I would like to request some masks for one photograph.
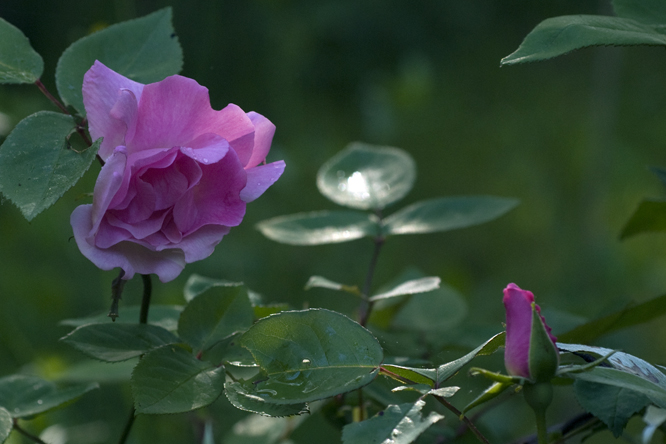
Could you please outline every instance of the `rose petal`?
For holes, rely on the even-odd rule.
[[[253,150],[252,155],[248,161],[244,166],[246,169],[254,167],[265,161],[266,158],[269,152],[276,127],[272,122],[262,115],[255,112],[246,113],[255,127]]]
[[[229,144],[226,139],[212,133],[206,133],[189,142],[186,147],[181,147],[181,152],[191,158],[201,163],[206,164],[216,163],[225,156],[229,149]]]
[[[247,170],[247,184],[240,194],[240,198],[247,203],[251,202],[263,194],[271,185],[277,181],[284,171],[285,165],[285,161],[279,161],[268,164],[254,167]]]
[[[221,241],[223,237],[230,232],[230,227],[219,225],[207,225],[200,228],[196,231],[183,238],[178,244],[171,247],[176,247],[182,250],[185,256],[185,261],[189,263],[204,259],[210,256],[213,252],[216,245]]]
[[[531,292],[520,289],[517,285],[512,283],[505,287],[503,301],[506,311],[505,366],[509,374],[530,378],[529,365],[529,353],[532,323],[532,309],[531,305],[534,300],[534,296]]]
[[[94,236],[105,213],[108,209],[122,185],[125,172],[127,157],[124,151],[123,147],[118,147],[104,165],[101,170],[95,185],[93,196],[93,204],[91,210],[91,231],[87,236]]]
[[[110,116],[124,123],[126,128],[126,132],[122,144],[125,145],[125,139],[132,139],[136,130],[137,123],[138,103],[136,97],[132,91],[128,89],[121,89],[119,92],[119,98],[110,111]]]
[[[112,153],[116,146],[123,145],[127,128],[126,123],[111,117],[111,111],[121,95],[120,90],[125,89],[131,91],[138,102],[145,86],[121,75],[108,68],[99,61],[95,61],[94,65],[88,70],[84,76],[82,92],[84,104],[89,124],[89,130],[93,140],[104,137],[102,144],[98,153],[102,159],[106,160]]]
[[[74,236],[81,253],[100,269],[105,270],[110,270],[117,267],[121,268],[126,272],[122,279],[131,279],[135,273],[146,274],[157,274],[161,282],[167,282],[176,278],[185,266],[184,254],[180,250],[172,249],[160,251],[153,251],[143,246],[132,242],[126,241],[105,249],[98,248],[88,243],[85,239],[86,234],[92,229],[91,222],[92,205],[83,205],[76,208],[72,214],[70,221],[74,231]]]

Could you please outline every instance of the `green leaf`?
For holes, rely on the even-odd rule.
[[[225,378],[224,367],[216,367],[208,362],[198,360],[179,346],[165,346],[149,353],[139,362],[133,371],[131,385],[137,413],[154,414],[178,413],[191,411],[210,404],[218,398],[224,387]]]
[[[666,389],[643,378],[634,374],[612,368],[602,367],[597,366],[591,370],[578,373],[567,373],[567,376],[577,380],[581,380],[591,382],[627,389],[646,396],[654,403],[662,408],[666,408]]]
[[[616,438],[620,436],[629,419],[637,412],[644,408],[650,401],[646,396],[637,392],[622,387],[618,387],[581,380],[574,382],[574,393],[581,407],[603,421]]]
[[[462,411],[462,415],[463,414],[472,409],[485,403],[490,401],[498,396],[506,390],[506,389],[515,384],[512,382],[494,382],[478,396],[467,405],[465,407]]]
[[[272,314],[278,313],[284,311],[289,310],[290,306],[286,303],[275,303],[277,304],[259,305],[253,305],[254,316],[257,320],[268,316]]]
[[[130,382],[131,374],[138,361],[138,358],[130,360],[111,364],[105,362],[85,359],[85,361],[79,362],[68,367],[62,373],[58,375],[57,380],[62,382],[79,383],[88,382],[111,383]]]
[[[344,444],[372,444],[376,443],[405,444],[411,443],[430,426],[444,417],[433,411],[425,419],[420,412],[425,403],[422,399],[413,404],[409,403],[397,405],[390,405],[381,413],[365,421],[348,424],[343,429],[342,439]]]
[[[201,359],[207,360],[216,366],[221,363],[225,365],[231,365],[239,367],[258,367],[253,357],[248,350],[239,345],[239,341],[242,333],[236,333],[219,341],[209,349],[203,352]]]
[[[587,15],[574,15],[550,18],[545,20],[538,25],[529,33],[516,51],[501,60],[501,66],[549,59],[581,48],[598,45],[666,45],[666,36],[651,26],[642,24],[630,19],[618,17]]]
[[[438,198],[417,202],[402,209],[386,218],[383,222],[383,231],[386,235],[413,234],[448,231],[478,225],[496,219],[518,205],[519,201],[515,199],[486,196],[471,196],[469,197],[458,197]]]
[[[108,362],[115,362],[124,361],[141,355],[153,349],[169,344],[181,342],[174,334],[158,326],[141,324],[104,323],[102,324],[90,324],[78,327],[60,340],[69,344],[88,356],[97,359]]]
[[[563,342],[572,342],[589,343],[602,336],[621,329],[645,323],[665,314],[666,314],[666,294],[639,304],[630,304],[623,309],[575,328],[563,334],[558,335],[558,339]]]
[[[317,186],[323,195],[337,204],[352,208],[366,210],[370,209],[379,210],[404,197],[411,189],[416,177],[416,169],[414,161],[408,153],[398,148],[374,146],[354,141],[319,168],[317,176]]]
[[[151,305],[148,318],[148,324],[161,327],[172,332],[177,331],[177,325],[180,315],[183,310],[183,306],[173,305],[159,305]],[[66,319],[59,322],[59,325],[77,327],[88,324],[95,323],[112,323],[108,315],[108,311],[104,311],[87,317]],[[120,316],[116,319],[115,323],[138,323],[141,306],[127,306],[121,305],[119,309]]]
[[[336,243],[351,241],[367,236],[378,236],[378,220],[373,214],[350,211],[317,211],[319,212],[300,213],[268,219],[257,224],[257,228],[268,238],[281,243],[296,245],[314,245]]]
[[[441,284],[441,288],[436,290],[412,295],[395,317],[393,321],[393,326],[404,330],[440,333],[459,325],[467,315],[468,309],[464,298],[454,289],[445,284]]]
[[[339,291],[344,291],[355,295],[360,297],[360,291],[357,286],[351,286],[331,281],[324,277],[320,276],[311,276],[305,286],[305,291],[315,287],[320,288],[324,288]]]
[[[26,36],[17,28],[0,17],[0,83],[34,83],[41,77],[43,70],[43,62],[42,58],[31,46]]]
[[[186,283],[184,289],[184,296],[186,301],[189,302],[197,296],[214,287],[236,287],[244,284],[241,282],[233,282],[225,280],[205,277],[197,274],[192,274]]]
[[[244,331],[250,327],[254,319],[254,312],[249,300],[246,287],[242,285],[237,286],[215,287],[210,291],[200,295],[190,301],[181,314],[178,326],[178,335],[196,351],[206,350],[211,347],[217,342],[239,331]]]
[[[68,146],[67,137],[74,131],[76,124],[71,116],[48,111],[40,111],[22,120],[9,135],[0,148],[0,192],[13,201],[29,222],[38,214],[55,203],[68,189],[72,187],[89,167],[94,159],[102,139],[98,139],[92,147],[79,154]]]
[[[14,418],[24,418],[40,414],[73,401],[89,391],[98,388],[97,383],[59,388],[53,383],[34,376],[16,374],[0,378],[0,406],[4,407]]]
[[[371,382],[377,375],[383,356],[383,352],[378,342],[370,332],[344,315],[324,309],[284,312],[259,320],[241,337],[241,345],[249,350],[269,378],[255,382],[253,395],[261,396],[268,402],[279,404],[294,404],[326,398],[357,389]]]
[[[557,373],[559,364],[559,353],[549,334],[542,320],[540,312],[537,309],[536,304],[532,303],[532,325],[529,342],[528,356],[529,380],[535,383],[549,383]]]
[[[656,429],[660,427],[666,420],[666,410],[651,405],[648,406],[644,415],[643,419],[646,424],[642,434],[642,444],[649,444],[651,441]]]
[[[295,430],[310,415],[303,415],[291,417],[274,418],[256,415],[249,415],[234,425],[221,442],[225,444],[290,444],[291,440],[283,440],[283,438]]]
[[[417,384],[427,385],[433,387],[437,378],[437,369],[423,368],[414,368],[396,365],[387,364],[382,366],[382,368],[400,377],[404,378]],[[380,373],[404,383],[406,382],[384,371]]]
[[[557,342],[557,346],[561,351],[587,353],[593,353],[603,357],[614,351],[612,355],[607,358],[607,362],[615,369],[635,375],[660,386],[666,391],[666,376],[654,366],[646,361],[630,354],[606,348],[576,344],[569,344]]]
[[[56,67],[56,83],[58,91],[65,104],[73,106],[81,115],[85,116],[82,94],[83,76],[97,60],[116,72],[137,82],[147,84],[163,80],[165,77],[179,73],[183,63],[183,54],[172,25],[172,8],[165,8],[143,17],[116,24],[81,39],[72,44],[61,56]]]
[[[440,288],[441,279],[438,277],[425,277],[418,279],[408,281],[398,285],[388,291],[372,296],[369,300],[373,302],[378,300],[391,298],[393,297],[412,294],[429,292]]]
[[[283,417],[303,414],[310,412],[306,403],[291,404],[280,404],[268,403],[261,397],[251,394],[251,388],[250,390],[237,382],[227,382],[225,385],[225,394],[229,400],[236,408],[266,416],[277,417]]]
[[[643,23],[652,24],[666,24],[666,4],[661,0],[612,0],[613,9],[618,16],[635,20]]]
[[[5,442],[5,441],[9,436],[13,428],[13,421],[10,413],[4,408],[0,406],[0,444]]]
[[[467,354],[453,361],[440,365],[437,369],[437,385],[441,385],[440,384],[454,375],[465,365],[477,356],[489,355],[493,353],[499,348],[504,346],[505,338],[505,331],[497,334]]]
[[[653,232],[662,232],[666,231],[666,200],[662,199],[645,199],[639,205],[624,227],[620,235],[620,239],[624,239],[640,233]]]

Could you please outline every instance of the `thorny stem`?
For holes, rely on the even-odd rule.
[[[119,316],[118,309],[118,305],[121,298],[122,300],[122,294],[126,281],[121,278],[125,275],[125,270],[121,269],[118,276],[113,280],[111,285],[112,291],[112,302],[108,316],[115,322],[115,319]]]
[[[485,444],[490,444],[483,434],[478,430],[474,424],[470,419],[463,415],[461,411],[451,404],[444,398],[439,396],[433,395],[436,400],[449,410],[458,416],[467,426],[475,435],[479,441]]]
[[[46,444],[44,441],[37,436],[32,434],[28,432],[24,429],[19,426],[18,423],[17,419],[14,419],[13,426],[14,429],[29,439],[39,444]]]
[[[35,83],[39,90],[66,115],[71,115],[67,108],[56,98],[51,94],[39,78]],[[88,147],[92,146],[92,142],[84,130],[82,124],[77,123],[76,130]],[[102,166],[104,165],[104,162],[98,154],[96,157]]]
[[[152,284],[150,275],[142,275],[143,287],[143,294],[140,312],[139,323],[142,324],[147,324],[150,302],[152,291]],[[133,404],[129,416],[118,444],[124,444],[126,441],[133,425],[135,418],[136,412]]]

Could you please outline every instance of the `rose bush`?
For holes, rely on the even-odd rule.
[[[283,161],[264,164],[270,148],[275,127],[268,119],[254,112],[246,113],[233,103],[218,112],[211,108],[207,89],[191,79],[175,75],[153,84],[143,85],[116,73],[97,61],[84,76],[83,95],[90,133],[94,140],[103,137],[99,153],[105,163],[95,185],[92,204],[77,207],[71,215],[71,223],[78,248],[85,256],[101,269],[108,270],[119,267],[125,272],[124,279],[130,279],[135,273],[146,274],[155,273],[164,283],[177,277],[186,264],[208,257],[224,236],[243,219],[247,203],[257,198],[281,176],[285,166]]]
[[[534,296],[532,292],[520,289],[516,284],[511,283],[504,290],[503,301],[506,311],[505,366],[509,374],[531,380],[552,378],[557,367],[559,358],[556,346],[556,337],[551,334],[551,329],[540,312],[540,307],[534,303]],[[543,336],[550,338],[540,341]],[[536,320],[541,325],[535,325]]]

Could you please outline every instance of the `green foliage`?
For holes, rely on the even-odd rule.
[[[151,305],[148,318],[148,324],[161,327],[172,332],[176,331],[179,317],[184,307],[177,305],[162,305],[156,304]],[[91,324],[105,323],[109,321],[108,311],[80,318],[61,320],[60,325],[75,327]],[[119,309],[119,316],[114,323],[135,323],[139,321],[140,306],[127,306],[121,305]]]
[[[653,232],[662,232],[666,231],[666,200],[662,199],[645,199],[639,205],[624,227],[620,235],[620,239],[624,239],[640,233]]]
[[[168,331],[158,326],[143,324],[108,323],[82,325],[61,339],[62,340],[90,357],[108,362],[115,362],[124,361],[141,355],[149,351],[168,344],[172,344],[180,342],[178,338]]]
[[[343,444],[376,444],[389,442],[393,444],[407,444],[412,442],[430,426],[444,417],[436,412],[431,412],[425,419],[420,412],[425,404],[424,400],[418,400],[415,404],[408,403],[397,405],[390,405],[379,414],[365,421],[349,424],[343,428]]]
[[[17,28],[0,17],[0,83],[34,83],[41,77],[43,70],[43,61],[41,57],[31,46],[26,36]]]
[[[303,414],[310,412],[306,403],[291,404],[277,404],[266,402],[266,400],[258,396],[251,394],[252,390],[238,382],[227,382],[225,385],[225,394],[229,400],[236,408],[262,415],[274,417],[283,417]]]
[[[316,287],[329,289],[339,291],[344,291],[355,295],[360,296],[360,291],[357,286],[351,286],[335,282],[321,276],[311,276],[305,286],[305,291]]]
[[[34,376],[16,374],[0,378],[0,407],[3,407],[11,414],[12,418],[26,418],[43,413],[71,402],[92,390],[98,388],[98,384],[76,385],[60,388],[53,383]]]
[[[345,242],[355,240],[367,236],[377,236],[379,231],[377,219],[374,215],[352,211],[318,211],[277,217],[260,222],[257,227],[266,237],[278,242],[294,245],[316,245]]]
[[[666,23],[666,4],[660,0],[612,0],[613,9],[618,16],[636,20],[644,23],[657,25]]]
[[[508,65],[549,59],[581,48],[598,45],[653,45],[666,46],[666,34],[662,33],[660,28],[640,23],[634,20],[620,17],[615,17],[588,15],[576,15],[550,18],[543,21],[529,33],[516,51],[502,59],[501,64]]]
[[[635,391],[626,388],[595,383],[582,380],[579,380],[574,383],[574,392],[578,401],[583,409],[591,413],[604,422],[615,437],[620,436],[628,421],[633,415],[644,408],[650,401],[646,396]]]
[[[530,337],[528,359],[529,373],[531,382],[542,383],[549,383],[557,373],[559,362],[559,353],[548,333],[539,313],[536,309],[536,305],[532,303],[532,325]]]
[[[5,442],[5,441],[9,436],[12,430],[13,426],[13,421],[10,413],[4,408],[0,406],[0,444]]]
[[[65,104],[73,106],[81,115],[85,116],[82,94],[83,76],[97,60],[116,72],[137,82],[146,84],[162,80],[166,77],[178,73],[182,69],[183,57],[181,48],[172,25],[172,8],[165,8],[144,17],[116,24],[79,40],[70,46],[59,59],[56,70],[56,84],[60,95]]]
[[[321,193],[326,197],[337,204],[357,209],[370,210],[379,210],[403,198],[411,189],[416,177],[416,169],[413,159],[403,150],[391,147],[380,147],[358,142],[353,142],[324,164],[319,170],[317,177],[317,185]]]
[[[132,374],[131,386],[137,413],[154,414],[179,413],[194,410],[210,404],[218,398],[224,389],[225,376],[224,367],[217,367],[208,362],[198,360],[189,352],[178,346],[164,346],[144,356],[137,365]]]
[[[468,227],[481,224],[498,218],[518,205],[519,201],[514,199],[485,196],[437,198],[415,203],[404,208],[386,218],[383,222],[383,232],[387,235],[410,234],[439,232]]]
[[[73,186],[88,168],[95,158],[101,139],[82,153],[78,153],[69,146],[68,137],[73,133],[76,126],[74,119],[70,116],[48,111],[40,111],[22,120],[9,135],[0,148],[0,192],[13,201],[29,222],[38,214],[55,203],[69,188]]]
[[[648,322],[666,313],[666,294],[639,304],[630,304],[624,308],[618,311],[579,326],[565,333],[558,335],[558,339],[564,342],[589,343],[602,336],[622,329]]]
[[[191,300],[181,314],[178,326],[178,335],[196,351],[202,351],[210,348],[217,342],[239,331],[244,331],[252,325],[254,312],[249,300],[247,290],[243,285],[215,287]]]
[[[318,400],[356,389],[370,383],[375,377],[383,358],[383,351],[376,339],[364,328],[344,315],[324,309],[310,309],[312,310],[283,312],[261,319],[246,332],[241,339],[241,345],[249,350],[267,376],[256,381],[251,395],[263,397],[267,402],[279,404],[293,404]]]
[[[373,302],[379,300],[406,295],[429,292],[440,288],[441,279],[438,277],[426,277],[418,279],[406,281],[389,290],[375,295],[368,299]]]
[[[225,287],[236,287],[244,284],[237,282],[232,282],[225,280],[210,278],[196,274],[192,274],[188,279],[185,285],[184,292],[185,300],[188,302],[211,288],[220,286]]]

